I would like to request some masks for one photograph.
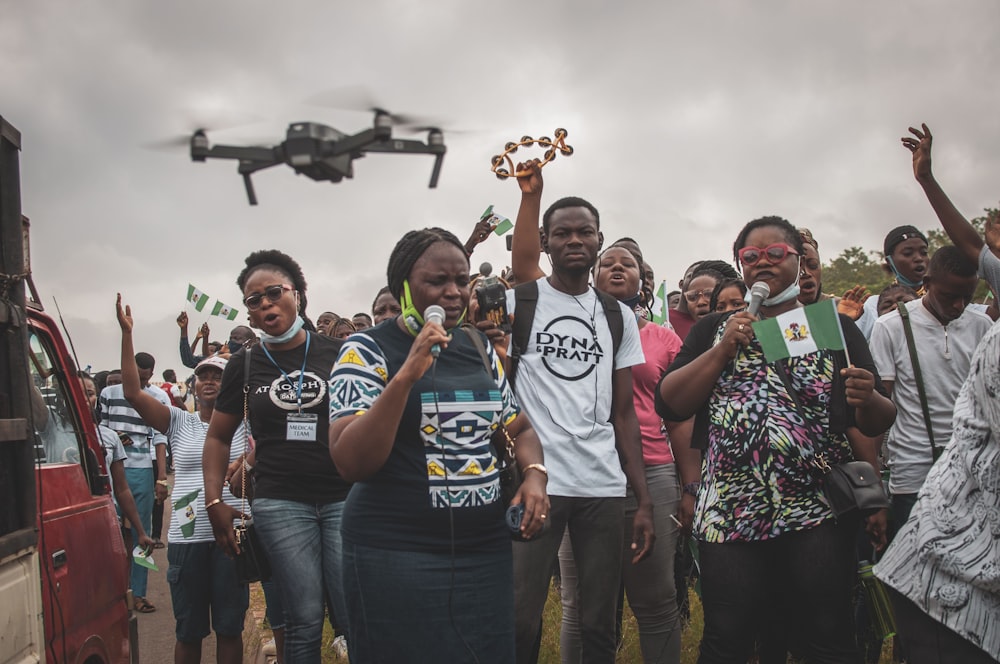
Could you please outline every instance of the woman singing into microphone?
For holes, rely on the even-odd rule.
[[[525,505],[521,533],[529,538],[540,531],[547,516],[546,475],[539,439],[518,406],[490,343],[476,329],[460,328],[469,302],[469,264],[462,243],[452,233],[435,228],[407,232],[394,248],[387,268],[388,286],[403,308],[401,316],[349,337],[330,376],[330,453],[342,477],[355,483],[346,504],[343,517],[344,581],[350,619],[348,643],[351,662],[492,662],[506,664],[514,660],[513,578],[510,532],[505,524],[491,439],[501,437],[503,425],[515,440],[517,462],[524,471],[524,481],[512,503]],[[424,319],[433,304],[443,309],[443,323]],[[487,354],[488,368],[471,335],[475,335]]]

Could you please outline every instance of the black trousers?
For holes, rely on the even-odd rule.
[[[772,540],[699,545],[705,625],[698,664],[745,663],[753,652],[755,641],[765,634],[771,647],[782,640],[807,662],[845,664],[862,662],[856,643],[853,618],[852,595],[857,569],[854,541],[860,518],[841,518],[838,522],[830,521],[809,530],[784,534]],[[765,659],[785,662],[785,652],[768,652]]]

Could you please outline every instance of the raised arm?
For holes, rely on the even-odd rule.
[[[490,222],[490,215],[486,215],[485,217],[478,220],[470,236],[464,245],[464,249],[467,256],[471,256],[476,246],[485,241],[493,230],[493,226]]]
[[[540,230],[541,200],[543,185],[540,162],[537,158],[524,163],[518,163],[517,172],[528,170],[530,174],[516,179],[521,191],[521,201],[516,219],[511,242],[511,257],[514,276],[518,283],[525,283],[545,276],[540,266],[541,249]]]
[[[121,293],[118,293],[116,303],[117,317],[122,332],[121,355],[122,385],[125,398],[139,414],[146,423],[161,433],[165,433],[170,426],[170,410],[167,406],[143,390],[135,358],[134,346],[132,338],[133,322],[130,306],[126,305],[123,310]]]
[[[196,367],[200,359],[194,356],[194,349],[197,342],[197,338],[193,341],[189,343],[188,338],[188,329],[189,319],[187,313],[182,311],[177,318],[177,323],[180,329],[179,352],[182,364],[186,367],[192,369]]]
[[[951,240],[967,257],[975,265],[979,266],[979,256],[984,244],[983,240],[973,225],[957,210],[933,175],[931,165],[931,151],[933,138],[927,124],[922,124],[920,130],[910,127],[909,132],[913,135],[901,137],[901,141],[905,147],[911,151],[914,176],[923,189],[943,228]]]

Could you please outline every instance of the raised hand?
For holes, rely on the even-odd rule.
[[[921,130],[910,127],[908,128],[912,136],[905,136],[901,138],[902,145],[911,151],[914,176],[920,183],[933,179],[931,164],[931,151],[933,138],[927,125],[922,123]]]
[[[176,321],[179,327],[183,330],[187,328],[189,323],[188,314],[184,311],[182,311],[177,318]]]
[[[541,164],[540,160],[536,158],[525,162],[518,163],[516,169],[517,172],[529,171],[527,175],[517,177],[517,182],[522,194],[540,196],[543,188],[543,180],[541,172]]]
[[[838,312],[847,315],[856,321],[864,314],[864,304],[870,294],[865,286],[857,285],[848,290],[839,301],[837,305]]]
[[[466,242],[464,246],[466,252],[469,256],[476,246],[486,240],[494,228],[490,220],[492,216],[488,216],[479,220],[476,224],[471,235]]]
[[[123,333],[131,333],[133,329],[133,320],[130,307],[129,305],[125,305],[123,310],[122,297],[120,293],[117,293],[116,306],[117,318],[120,326]]]

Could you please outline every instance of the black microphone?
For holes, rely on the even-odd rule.
[[[485,262],[481,264],[479,270],[480,274],[484,277],[488,277],[492,272],[493,268],[490,262]]]
[[[770,295],[770,289],[767,283],[762,281],[758,281],[753,284],[750,289],[750,299],[747,312],[756,317],[763,302]]]
[[[435,322],[443,326],[445,319],[445,311],[440,305],[429,305],[424,312],[424,319],[425,323]],[[440,344],[434,344],[431,348],[431,354],[435,359],[440,355],[441,349]]]

